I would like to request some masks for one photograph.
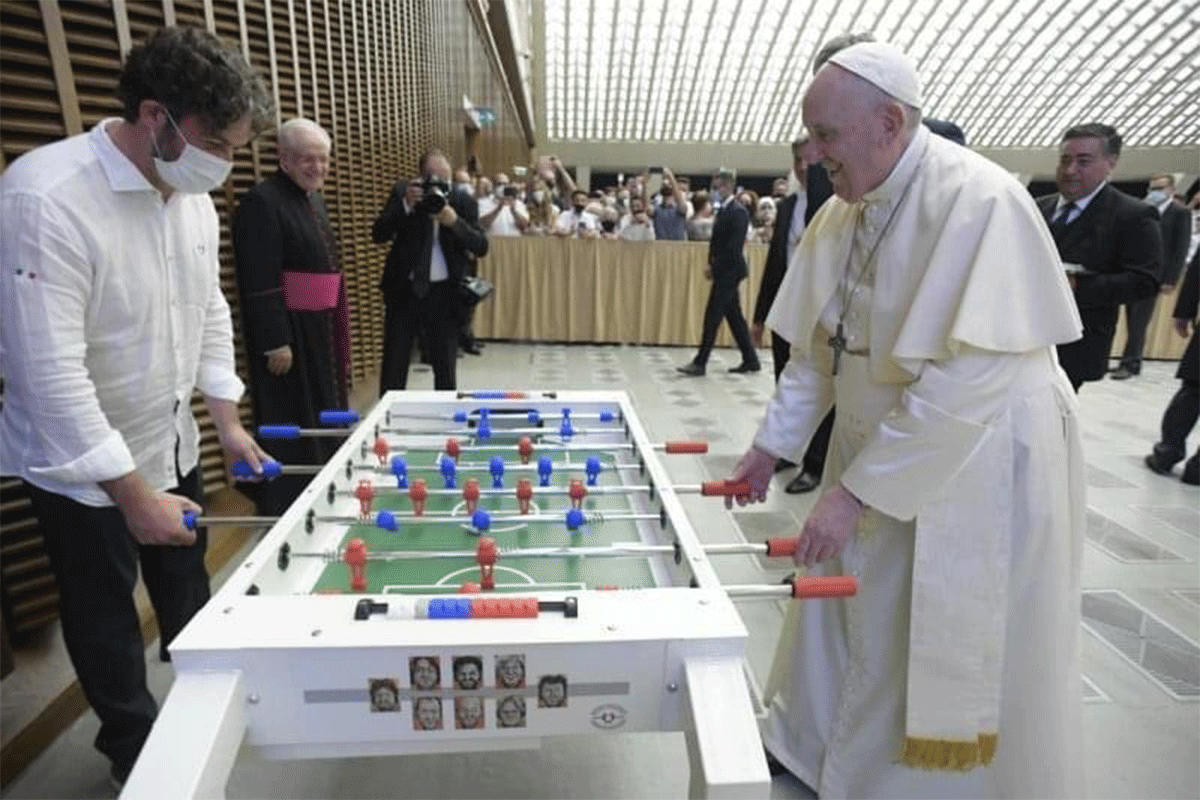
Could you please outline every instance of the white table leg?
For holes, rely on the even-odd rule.
[[[689,796],[693,798],[743,798],[747,800],[770,797],[770,781],[758,728],[740,658],[719,658],[715,659],[689,659],[684,666],[692,724],[686,732],[691,768]]]
[[[247,722],[244,693],[240,671],[212,673],[181,673],[177,675],[150,735],[120,795],[121,800],[161,800],[165,798],[224,798],[228,779],[245,734]]]

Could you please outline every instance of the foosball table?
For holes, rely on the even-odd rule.
[[[857,589],[853,578],[795,578],[782,585],[722,586],[709,560],[730,552],[789,556],[795,539],[705,546],[698,540],[678,498],[685,493],[741,494],[746,488],[717,481],[693,486],[673,485],[663,461],[706,450],[702,443],[652,443],[624,392],[388,392],[366,416],[332,414],[339,428],[307,430],[286,426],[260,430],[261,436],[338,435],[346,440],[326,465],[267,465],[266,475],[309,470],[314,478],[279,519],[191,518],[191,525],[270,525],[269,531],[170,647],[176,678],[122,798],[220,797],[243,744],[270,758],[293,759],[527,748],[549,735],[683,731],[691,762],[690,794],[699,797],[766,797],[769,783],[745,661],[746,630],[730,598],[846,596]]]

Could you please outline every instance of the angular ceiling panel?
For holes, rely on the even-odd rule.
[[[927,0],[544,0],[547,132],[551,140],[724,142],[780,144],[795,138],[802,130],[801,103],[819,45],[838,34],[865,31],[901,47],[919,64],[928,116],[957,121],[975,147],[1053,147],[1067,125],[1100,120],[1116,124],[1130,147],[1183,146],[1200,143],[1200,2],[1193,0],[962,0],[956,5]]]

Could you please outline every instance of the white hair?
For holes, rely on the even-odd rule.
[[[286,121],[278,128],[278,146],[280,151],[294,149],[299,143],[300,138],[306,134],[311,135],[321,140],[327,148],[331,148],[331,140],[327,132],[318,124],[308,118],[294,118]]]

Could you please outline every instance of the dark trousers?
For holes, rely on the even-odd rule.
[[[802,467],[804,472],[818,477],[822,476],[829,444],[831,432],[835,417],[836,408],[831,408],[815,431],[803,456]],[[790,355],[791,344],[776,333],[772,332],[772,348],[775,365],[775,379],[777,383]]]
[[[1180,387],[1166,408],[1161,423],[1161,441],[1154,446],[1155,453],[1161,461],[1173,464],[1183,459],[1186,455],[1186,440],[1200,416],[1200,382],[1182,379]]]
[[[158,708],[146,685],[145,648],[133,595],[139,566],[158,620],[163,644],[168,645],[210,597],[209,580],[204,564],[207,532],[199,528],[194,546],[140,546],[132,537],[121,513],[116,507],[91,507],[26,483],[57,584],[62,628],[67,650],[86,697],[102,723],[94,745],[113,762],[113,772],[123,778],[132,767],[150,731]],[[199,502],[201,496],[198,469],[193,469],[173,491]]]
[[[759,361],[752,342],[746,320],[741,309],[738,284],[727,284],[713,282],[705,311],[701,344],[693,363],[705,367],[713,348],[718,328],[723,319],[728,321],[732,333],[742,355],[742,362],[747,365],[758,365]]]
[[[1135,373],[1140,372],[1142,356],[1144,350],[1146,331],[1156,305],[1159,296],[1157,293],[1152,296],[1124,306],[1126,316],[1127,338],[1120,365]]]
[[[431,283],[427,296],[418,299],[407,287],[386,303],[383,352],[380,376],[380,394],[392,389],[406,389],[413,340],[419,334],[423,350],[434,371],[434,388],[438,390],[454,390],[456,386],[456,366],[459,328],[462,322],[461,306],[452,280]]]

